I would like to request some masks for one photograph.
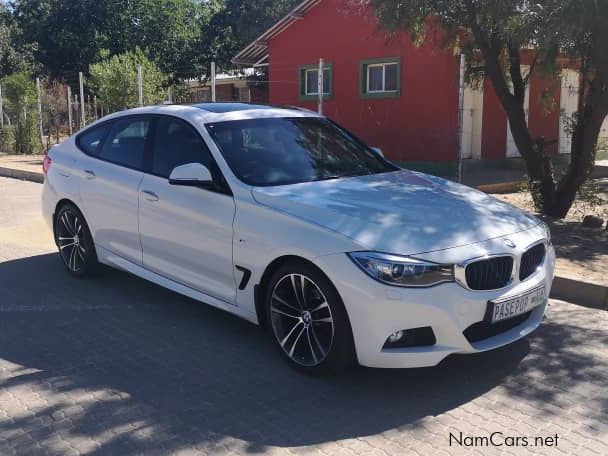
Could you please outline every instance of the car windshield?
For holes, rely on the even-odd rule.
[[[253,186],[274,186],[389,172],[397,169],[357,139],[325,118],[304,117],[302,118],[271,118],[228,121],[207,124],[207,128],[234,174],[242,181]]]

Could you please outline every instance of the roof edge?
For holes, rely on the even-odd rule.
[[[285,16],[267,30],[243,49],[235,56],[231,60],[233,64],[240,65],[255,65],[259,62],[266,60],[268,56],[268,44],[269,40],[277,36],[289,27],[295,22],[304,18],[305,14],[323,0],[304,0],[293,9]]]

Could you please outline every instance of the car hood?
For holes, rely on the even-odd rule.
[[[412,255],[468,245],[508,235],[534,227],[540,223],[538,219],[477,190],[440,178],[406,170],[395,172],[274,187],[255,187],[252,191],[254,199],[259,203],[342,234],[353,240],[364,249],[408,255]]]

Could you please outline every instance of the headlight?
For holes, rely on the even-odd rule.
[[[430,287],[441,283],[454,281],[454,273],[452,265],[443,265],[424,261],[413,258],[385,254],[374,252],[354,252],[347,255],[365,272],[370,276],[378,281],[392,285],[404,287]]]

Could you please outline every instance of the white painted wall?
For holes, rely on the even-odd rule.
[[[559,147],[559,153],[565,154],[571,152],[571,136],[567,127],[568,123],[566,119],[570,119],[573,113],[577,111],[578,103],[579,79],[579,74],[576,70],[568,69],[563,69],[561,76],[561,88],[560,111],[560,124]]]
[[[468,85],[465,89],[464,100],[462,143],[463,158],[470,159],[481,159],[482,130],[483,114],[483,100],[484,94],[483,89],[483,85],[478,89],[474,89]]]

